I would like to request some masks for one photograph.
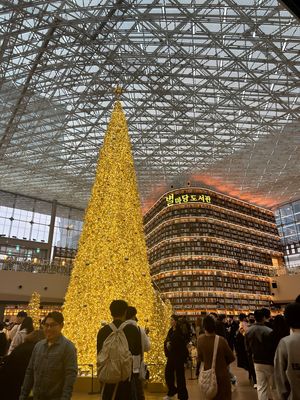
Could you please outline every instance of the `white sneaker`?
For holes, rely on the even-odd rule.
[[[257,384],[254,384],[253,387],[255,389],[257,389]]]
[[[174,396],[169,396],[167,395],[163,397],[163,400],[170,400],[174,399]]]

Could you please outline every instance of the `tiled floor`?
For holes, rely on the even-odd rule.
[[[233,373],[237,376],[238,382],[236,390],[233,393],[232,400],[257,400],[257,394],[255,389],[249,384],[247,372],[233,365],[232,369]],[[190,371],[187,371],[187,383],[189,395],[189,400],[201,400],[197,385],[197,381],[195,379],[191,380],[190,377],[191,376]],[[92,395],[79,393],[74,393],[72,400],[94,400],[99,399],[99,394]],[[163,393],[154,394],[146,392],[146,400],[155,400],[162,399],[164,395]]]

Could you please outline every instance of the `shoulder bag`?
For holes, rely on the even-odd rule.
[[[198,383],[200,390],[206,399],[209,400],[213,399],[216,395],[218,391],[217,380],[215,370],[216,358],[219,340],[219,336],[217,334],[215,337],[214,344],[212,364],[211,369],[205,370],[204,369],[204,362],[201,363],[200,373],[199,374]]]

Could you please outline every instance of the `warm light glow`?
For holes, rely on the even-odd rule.
[[[238,265],[238,261],[236,259],[223,257],[215,255],[183,255],[181,256],[174,256],[163,258],[159,260],[154,262],[151,264],[151,268],[170,262],[196,260],[220,261],[229,264],[233,264]],[[271,270],[275,269],[277,268],[272,265],[270,265],[258,263],[247,261],[242,260],[241,263],[243,265],[252,267],[257,268],[261,268]]]
[[[158,203],[166,201],[166,197],[170,194],[190,193],[193,191],[197,193],[206,191],[204,192],[211,196],[216,196],[232,203],[243,205],[249,208],[258,209],[266,214],[272,215],[273,214],[271,210],[264,208],[269,206],[255,201],[252,202],[257,204],[252,204],[251,200],[248,200],[248,196],[240,197],[242,196],[235,196],[233,191],[230,193],[224,189],[224,193],[217,192],[211,189],[195,186],[193,187],[189,186],[189,187],[174,189],[170,191],[164,192],[160,190],[156,191],[157,195],[156,199],[152,196],[144,203],[150,206],[149,207],[145,214],[149,214],[157,205]],[[216,188],[220,190],[222,188]],[[270,202],[269,204],[270,208],[271,206]],[[159,198],[157,201],[157,196]],[[193,204],[198,204],[197,202]],[[174,204],[175,206],[179,204]],[[250,203],[247,202],[250,201]]]
[[[262,196],[248,192],[242,191],[237,188],[232,184],[228,183],[224,183],[224,181],[212,176],[197,173],[190,176],[189,179],[190,181],[201,184],[201,183],[212,187],[222,192],[246,202],[255,203],[257,206],[268,207],[270,208],[277,204],[278,204],[278,200],[272,197],[268,198],[266,196]]]
[[[151,380],[163,383],[165,358],[163,348],[163,342],[169,326],[170,305],[166,306],[153,290],[150,275],[140,202],[126,119],[120,101],[116,101],[115,105],[100,154],[94,185],[86,212],[78,249],[64,304],[65,325],[64,334],[77,345],[79,364],[96,364],[96,337],[102,321],[111,321],[109,306],[113,299],[123,299],[137,308],[140,326],[149,326],[152,349],[146,361],[157,366],[151,368]]]
[[[279,257],[283,256],[282,252],[275,251],[264,247],[260,247],[248,244],[238,242],[231,240],[219,238],[211,236],[200,235],[198,236],[195,235],[191,236],[184,236],[166,239],[163,240],[149,249],[149,254],[168,243],[183,242],[191,242],[201,240],[209,242],[213,242],[230,245],[236,248],[254,250],[261,253],[265,253]]]
[[[164,272],[160,272],[152,275],[153,280],[158,280],[163,279],[167,277],[174,276],[201,276],[203,275],[212,276],[218,273],[223,276],[228,277],[248,279],[256,281],[257,280],[267,282],[271,282],[271,277],[267,276],[264,277],[247,273],[239,272],[232,272],[219,269],[202,269],[200,268],[195,270],[193,269],[169,270]]]
[[[168,298],[185,297],[192,297],[207,296],[211,296],[211,294],[222,297],[227,298],[231,297],[237,299],[258,299],[271,301],[273,296],[269,295],[259,294],[253,293],[233,292],[227,291],[223,291],[211,289],[212,290],[207,290],[201,291],[203,290],[196,291],[198,290],[192,291],[182,291],[178,292],[176,291],[172,291],[164,292],[164,296]]]
[[[33,320],[34,329],[37,330],[39,329],[40,325],[40,319],[41,315],[40,306],[40,294],[37,292],[33,292],[29,303],[28,306],[28,316],[30,316]]]
[[[192,203],[184,204],[180,203],[182,204],[177,204],[172,206],[172,208],[166,207],[157,212],[145,225],[146,230],[149,225],[158,219],[160,219],[163,214],[170,212],[170,209],[176,210],[182,208],[204,208],[211,209],[231,215],[240,217],[247,220],[266,225],[271,227],[276,228],[276,224],[268,221],[262,220],[258,218],[245,214],[239,212],[234,210],[225,208],[217,205],[213,205],[208,203]],[[164,196],[156,202],[146,215],[146,217],[158,206],[160,201],[164,198]]]
[[[214,224],[220,224],[234,229],[240,231],[247,233],[252,233],[259,236],[265,237],[269,237],[276,240],[280,243],[280,236],[266,232],[263,232],[260,230],[252,228],[244,227],[235,223],[227,222],[223,220],[210,217],[206,217],[202,216],[201,217],[191,216],[187,217],[186,216],[182,217],[175,217],[162,222],[146,234],[147,240],[151,235],[155,234],[165,226],[168,226],[188,222],[186,223],[193,222],[198,222],[196,223],[206,222]]]

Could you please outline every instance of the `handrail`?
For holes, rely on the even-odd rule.
[[[19,272],[42,273],[55,274],[70,275],[73,267],[69,265],[63,266],[43,261],[36,263],[29,261],[5,260],[0,260],[0,270],[3,270]]]

